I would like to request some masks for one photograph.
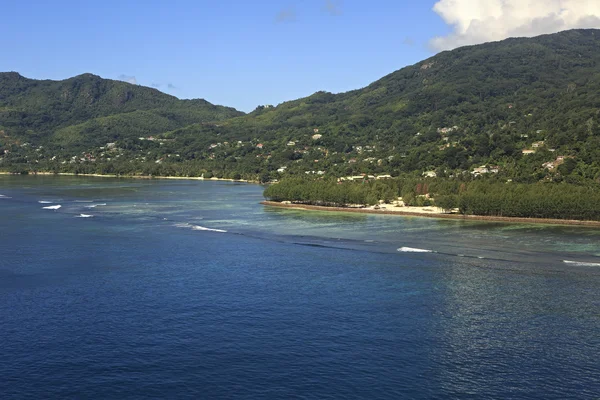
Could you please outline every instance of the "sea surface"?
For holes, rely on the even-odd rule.
[[[0,176],[0,399],[442,399],[600,399],[600,229],[290,210],[260,206],[263,187],[249,184],[192,181]]]

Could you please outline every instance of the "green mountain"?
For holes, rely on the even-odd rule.
[[[213,105],[203,100],[181,100],[156,90],[119,81],[109,80],[90,74],[85,74],[61,81],[39,80],[27,79],[14,72],[0,73],[0,129],[7,135],[24,141],[39,143],[56,143],[66,147],[84,148],[111,141],[151,134],[155,134],[202,121],[217,121],[244,114],[231,108]]]
[[[116,172],[189,175],[205,173],[221,176],[239,176],[279,179],[287,175],[321,174],[336,176],[365,174],[435,173],[439,176],[486,175],[526,182],[545,180],[567,180],[575,183],[600,177],[600,30],[575,30],[532,38],[511,39],[448,51],[393,73],[362,89],[340,94],[321,92],[273,107],[263,106],[246,115],[227,109],[206,105],[208,109],[181,101],[153,90],[85,75],[61,82],[29,81],[13,73],[0,77],[0,126],[9,136],[20,135],[33,143],[62,146],[62,154],[50,163],[46,149],[38,152],[36,167],[54,170],[101,171],[111,170]],[[22,167],[33,168],[32,153],[24,160],[25,150],[11,145],[12,157],[6,156],[0,167],[18,164]],[[109,142],[117,142],[120,158],[101,156],[99,148]],[[85,148],[93,157],[95,162],[80,161],[58,164]],[[151,134],[157,137],[152,143],[138,139]],[[197,115],[199,108],[207,117]]]

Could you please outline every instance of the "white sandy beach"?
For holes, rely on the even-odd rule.
[[[395,212],[421,213],[430,214],[445,214],[442,208],[431,206],[418,207],[412,206],[405,206],[400,202],[396,202],[392,204],[380,204],[379,206],[375,206],[365,207],[365,209],[373,210],[377,211],[378,210],[382,211]]]

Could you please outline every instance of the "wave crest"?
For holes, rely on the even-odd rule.
[[[433,253],[433,251],[431,250],[415,248],[407,247],[402,247],[397,250],[397,251],[401,252],[414,253]]]
[[[564,260],[562,261],[566,264],[577,266],[583,266],[600,267],[600,263],[584,262],[574,261]]]
[[[108,204],[104,203],[99,203],[101,204],[96,204],[85,206],[87,208],[95,208],[99,206],[105,206]]]
[[[197,225],[195,225],[187,223],[178,223],[180,224],[175,224],[176,227],[182,228],[186,228],[194,230],[202,231],[206,231],[222,233],[227,233],[227,231],[225,230],[209,228]]]

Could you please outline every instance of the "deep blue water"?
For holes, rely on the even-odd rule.
[[[155,181],[50,177],[0,177],[0,398],[5,399],[247,398],[478,399],[600,399],[600,229],[453,221],[403,217],[296,211],[259,206],[261,186],[218,182]],[[421,248],[434,253],[399,253],[401,247]],[[59,210],[42,209],[60,203]]]

